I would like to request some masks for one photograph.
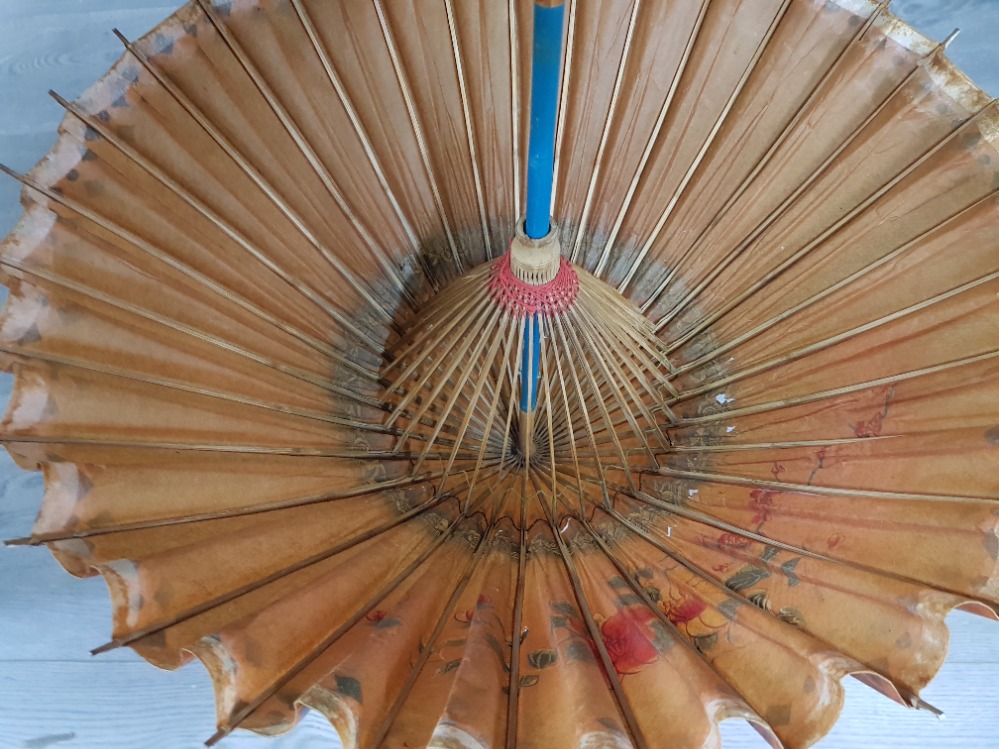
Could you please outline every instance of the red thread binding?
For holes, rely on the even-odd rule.
[[[540,285],[531,285],[517,278],[512,271],[509,251],[494,263],[490,280],[488,286],[492,299],[507,312],[514,315],[555,314],[567,311],[575,301],[579,290],[579,281],[576,271],[565,258],[560,258],[560,266],[555,278],[548,283]]]

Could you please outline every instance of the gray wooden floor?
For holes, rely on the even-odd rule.
[[[183,749],[196,747],[215,730],[211,683],[197,664],[173,673],[159,671],[125,650],[91,658],[87,649],[108,640],[110,612],[106,591],[100,579],[81,581],[66,575],[43,549],[0,548],[0,749],[90,748],[95,749]],[[181,4],[164,0],[0,0],[0,162],[25,172],[50,148],[62,111],[45,93],[51,87],[70,99],[76,96],[121,54],[110,29],[115,26],[134,39]],[[819,749],[999,749],[999,624],[959,613],[951,615],[952,645],[946,666],[922,696],[947,712],[946,720],[902,708],[847,679],[847,704],[840,722]],[[893,10],[933,38],[942,38],[957,25],[965,28],[950,49],[950,56],[992,95],[999,93],[999,0],[895,0]],[[0,455],[0,539],[28,535],[40,500],[41,476],[18,471],[4,454]],[[228,749],[338,746],[334,732],[313,713],[291,734],[274,740],[239,734],[222,743]],[[0,184],[0,236],[12,228],[19,214],[17,185],[4,177]],[[728,721],[721,727],[726,749],[765,746],[747,725]],[[0,403],[7,401],[9,377],[0,374]]]

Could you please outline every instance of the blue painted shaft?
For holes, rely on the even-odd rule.
[[[548,235],[550,228],[550,216],[553,182],[555,134],[558,102],[564,11],[564,5],[560,3],[552,8],[535,3],[530,111],[531,115],[528,154],[525,232],[529,238],[539,239]],[[535,411],[537,401],[541,334],[539,317],[535,313],[525,325],[521,372],[521,410],[526,413]]]
[[[554,161],[554,150],[559,87],[564,10],[563,3],[551,8],[535,4],[530,111],[530,127],[528,151],[525,234],[534,239],[542,238],[549,233]]]
[[[541,344],[541,335],[539,315],[534,314],[528,320],[524,328],[521,373],[521,395],[520,410],[526,412],[534,411],[537,403],[537,392],[539,376],[539,364]]]

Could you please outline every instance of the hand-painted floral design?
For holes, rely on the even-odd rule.
[[[563,649],[565,660],[569,662],[585,661],[595,663],[600,661],[598,651],[577,608],[572,604],[565,601],[551,602],[552,614],[550,618],[551,631],[567,630],[566,635],[559,640],[558,645]]]
[[[825,463],[828,447],[824,447],[815,452],[816,466],[812,469],[806,482],[809,485],[811,485],[819,471],[825,468]]]
[[[709,604],[707,599],[699,594],[695,589],[686,586],[670,585],[664,593],[660,606],[669,620],[675,624],[679,630],[700,645],[709,646],[720,630],[730,623],[729,619],[720,611]],[[708,585],[707,580],[703,584]]]
[[[703,614],[707,608],[707,604],[702,599],[692,596],[688,597],[675,591],[671,591],[671,601],[665,612],[668,618],[675,624],[686,624],[696,619]]]
[[[467,654],[468,643],[474,639],[488,648],[495,656],[501,668],[509,674],[510,668],[509,658],[510,652],[509,642],[504,641],[509,632],[509,622],[504,621],[497,613],[492,597],[480,593],[473,607],[454,612],[453,617],[458,626],[452,625],[447,635],[435,643],[435,653],[443,665],[438,669],[437,674],[446,674],[459,668]]]
[[[778,616],[781,620],[798,628],[804,628],[805,624],[804,618],[802,614],[798,609],[791,607],[782,607],[779,611]]]
[[[711,545],[721,549],[744,549],[751,545],[751,540],[735,533],[727,532],[723,532],[717,538],[713,540]]]
[[[660,653],[670,645],[669,636],[659,616],[646,605],[625,603],[615,613],[606,618],[598,614],[594,614],[594,622],[599,629],[600,641],[609,658],[616,673],[620,676],[637,673],[643,667],[656,661]],[[562,629],[569,631],[558,643],[567,662],[582,661],[598,664],[601,660],[600,651],[579,611],[573,605],[566,602],[551,603],[554,612],[551,618],[552,632]],[[615,578],[609,581],[609,586],[617,591],[623,582],[623,578]],[[660,593],[656,590],[656,600]]]
[[[758,525],[764,523],[771,518],[775,511],[774,498],[779,492],[760,488],[750,492],[751,499],[748,504],[748,508],[754,512],[752,523]]]
[[[852,426],[855,436],[859,438],[867,438],[880,436],[883,425],[883,421],[884,417],[882,413],[877,413],[871,419],[860,421]]]
[[[470,624],[479,610],[492,606],[492,600],[488,595],[480,594],[474,607],[465,610],[454,614],[454,619],[463,624]]]
[[[895,386],[892,386],[884,391],[883,408],[868,419],[860,421],[855,424],[850,425],[856,437],[861,438],[868,438],[881,436],[884,420],[887,418],[891,402],[894,394]]]
[[[391,616],[384,610],[377,609],[368,612],[365,616],[366,621],[372,624],[377,628],[382,629],[397,626],[401,624],[400,620]]]
[[[748,599],[752,604],[769,613],[773,613],[768,592],[764,591],[758,591],[749,595]]]
[[[658,657],[658,651],[653,644],[656,635],[651,626],[657,619],[656,615],[645,607],[629,607],[620,610],[612,616],[604,621],[601,627],[601,638],[616,672],[621,675],[637,673],[643,666],[654,662]]]

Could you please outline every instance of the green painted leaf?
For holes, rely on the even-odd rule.
[[[790,607],[784,607],[780,609],[779,618],[783,621],[796,627],[803,628],[805,623],[803,615],[798,609]]]
[[[770,561],[779,554],[779,548],[773,546],[767,545],[764,550],[761,556],[762,561]]]
[[[695,637],[695,645],[700,652],[705,652],[713,648],[717,644],[718,638],[717,632],[710,635]]]
[[[504,647],[494,635],[490,633],[486,633],[485,638],[486,643],[489,647],[496,655],[501,663],[506,667],[506,652]]]
[[[360,681],[352,677],[335,675],[336,688],[338,692],[353,699],[358,703],[362,703],[362,690]]]
[[[643,599],[638,595],[634,593],[630,593],[628,594],[620,595],[617,600],[620,607],[640,606],[644,605]]]
[[[766,722],[772,726],[783,726],[790,723],[792,708],[790,704],[784,704],[770,707],[764,715]]]
[[[573,618],[577,618],[577,612],[575,606],[567,602],[554,602],[550,604],[557,613]]]
[[[768,594],[764,591],[759,591],[749,596],[749,601],[754,605],[763,610],[768,611]]]
[[[400,620],[393,618],[383,618],[375,623],[375,628],[380,629],[385,628],[389,628],[401,625],[402,622]]]
[[[568,617],[562,616],[551,616],[551,627],[553,631],[558,628],[568,628]]]
[[[673,634],[663,622],[658,620],[650,621],[650,626],[654,633],[652,644],[659,654],[666,652],[672,648],[674,644]]]
[[[521,677],[519,684],[521,688],[525,688],[533,686],[539,682],[539,676],[531,674]]]
[[[608,580],[608,585],[613,588],[622,588],[626,589],[630,587],[628,582],[624,578],[620,576],[614,576]]]
[[[557,651],[553,649],[539,649],[528,654],[527,659],[529,664],[534,668],[539,669],[543,669],[552,665],[557,661],[558,657]]]
[[[462,659],[459,658],[454,660],[449,661],[442,666],[438,671],[439,674],[444,674],[457,669],[462,663]]]
[[[610,718],[604,717],[602,718],[598,718],[597,722],[612,732],[619,734],[624,734],[618,722]]]
[[[637,570],[634,574],[636,578],[654,579],[654,573],[650,569],[646,568],[642,568]]]
[[[577,639],[570,643],[566,648],[566,657],[571,661],[595,662],[594,655],[589,645],[585,640]]]
[[[789,587],[797,585],[800,581],[795,572],[797,564],[802,560],[798,557],[785,561],[780,567],[781,571],[787,578],[788,585]]]
[[[655,603],[661,602],[662,598],[660,590],[653,586],[649,585],[645,586],[644,590],[649,599]]]
[[[742,606],[742,602],[735,598],[728,598],[717,605],[717,608],[720,613],[728,619],[732,621],[736,620],[738,615],[737,612],[738,608]]]
[[[995,533],[986,533],[982,539],[982,545],[991,559],[995,560],[999,559],[999,537],[997,537]]]
[[[752,587],[770,576],[769,572],[762,568],[750,566],[742,569],[726,581],[726,586],[735,591],[740,591]]]

